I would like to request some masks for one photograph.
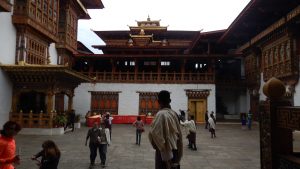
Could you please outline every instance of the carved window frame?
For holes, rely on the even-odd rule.
[[[111,112],[109,113],[113,115],[118,115],[118,111],[119,95],[120,92],[108,91],[90,91],[91,95],[91,101],[90,110],[92,113],[103,114],[107,112]]]
[[[158,96],[158,92],[136,92],[139,93],[139,115],[149,115],[153,116],[159,111]]]

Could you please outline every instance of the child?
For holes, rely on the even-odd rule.
[[[212,114],[210,114],[210,116],[208,120],[209,124],[209,130],[211,133],[211,138],[215,138],[216,137],[215,130],[216,123],[215,122],[214,115]]]
[[[184,122],[181,122],[182,125],[186,127],[189,132],[189,135],[188,133],[187,138],[189,142],[189,148],[196,151],[197,150],[196,143],[196,126],[194,120],[194,116],[193,115],[189,116],[189,119]]]
[[[42,150],[31,158],[33,160],[37,160],[38,162],[37,158],[41,157],[41,160],[38,165],[40,166],[39,169],[57,169],[58,163],[59,163],[60,155],[61,154],[60,151],[56,145],[52,140],[46,140],[42,145]]]
[[[144,125],[143,121],[142,121],[140,116],[138,116],[137,119],[133,124],[134,127],[135,125],[136,129],[136,144],[139,145],[140,145],[141,139],[141,135],[143,131],[144,133]]]

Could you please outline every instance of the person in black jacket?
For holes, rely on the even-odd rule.
[[[72,133],[74,130],[75,116],[75,110],[72,109],[68,114],[68,119],[67,123],[65,127],[65,131],[70,125],[72,129]]]
[[[61,153],[56,144],[51,140],[47,140],[42,144],[42,148],[44,148],[38,153],[32,157],[32,160],[34,160],[38,161],[39,169],[57,169]],[[36,160],[40,157],[41,157],[41,161]]]

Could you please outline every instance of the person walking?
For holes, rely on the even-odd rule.
[[[252,124],[252,113],[250,109],[247,115],[247,122],[248,130],[251,130]]]
[[[211,134],[211,138],[215,138],[216,136],[215,132],[216,126],[215,119],[213,114],[210,114],[210,116],[208,120],[209,124],[209,130]]]
[[[72,129],[72,132],[74,132],[74,128],[75,118],[75,111],[73,108],[68,114],[67,123],[64,130],[65,130],[69,127],[73,128]]]
[[[192,115],[190,116],[189,116],[188,120],[184,121],[186,122],[181,122],[182,125],[187,128],[187,129],[189,133],[187,136],[188,141],[189,143],[188,147],[191,149],[196,151],[197,150],[196,143],[196,127],[194,119],[194,116]]]
[[[18,123],[11,121],[7,121],[3,126],[3,130],[1,130],[0,143],[0,169],[14,169],[14,164],[17,165],[20,163],[20,159],[18,155],[15,154],[16,148],[15,140],[14,138],[18,133],[21,129],[21,127]]]
[[[106,165],[106,161],[107,155],[106,157],[107,149],[107,148],[110,143],[110,142],[107,131],[104,125],[104,124],[103,122],[99,132],[99,136],[97,137],[99,145],[99,152],[101,163],[102,168],[104,168]]]
[[[165,90],[161,90],[158,95],[158,102],[160,106],[160,109],[155,116],[150,126],[149,137],[150,142],[156,151],[155,156],[155,169],[180,169],[180,161],[182,157],[183,146],[182,143],[182,135],[180,127],[179,118],[176,112],[172,110],[170,105],[171,101],[169,92]]]
[[[42,145],[42,150],[31,158],[33,160],[35,160],[39,162],[38,165],[40,166],[39,169],[57,169],[59,162],[61,154],[60,151],[54,141],[50,140],[46,140]],[[41,161],[36,160],[40,157],[41,157]]]
[[[136,129],[136,144],[139,145],[140,145],[142,132],[144,132],[144,122],[142,121],[140,116],[138,116],[137,119],[133,124],[134,127],[135,125]]]
[[[209,124],[208,121],[209,117],[208,112],[207,110],[205,113],[205,129],[208,129]]]
[[[109,135],[111,141],[112,126],[112,120],[113,118],[109,116],[111,115],[107,112],[105,115],[104,120],[103,119],[104,127],[108,129],[109,129]]]
[[[99,146],[98,137],[100,134],[100,129],[98,127],[97,123],[94,123],[93,127],[90,129],[88,131],[86,138],[85,146],[87,146],[87,141],[89,140],[90,157],[90,167],[94,166],[96,157],[97,155],[97,150]]]

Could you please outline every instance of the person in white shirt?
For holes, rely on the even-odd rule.
[[[194,116],[193,115],[189,116],[188,120],[184,121],[186,122],[181,122],[182,125],[188,130],[189,134],[188,133],[187,138],[189,142],[189,148],[196,151],[197,150],[196,143],[196,126],[194,120]]]
[[[149,140],[153,147],[156,151],[155,156],[155,169],[180,169],[180,161],[182,157],[183,146],[182,145],[182,136],[180,127],[179,118],[176,112],[171,109],[170,103],[171,101],[169,92],[165,90],[159,92],[158,96],[158,100],[160,107],[160,109],[153,120],[150,127],[149,136]]]
[[[215,132],[216,126],[216,124],[215,119],[213,114],[210,114],[210,116],[208,120],[209,126],[209,130],[211,133],[211,138],[215,138],[216,136]]]

